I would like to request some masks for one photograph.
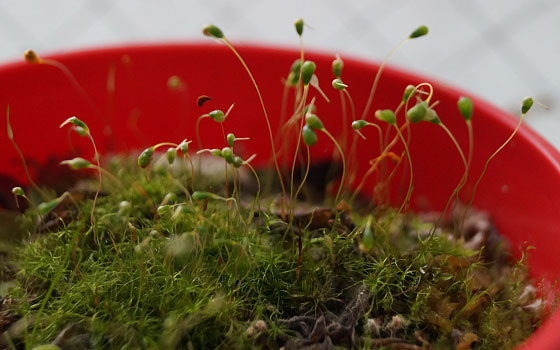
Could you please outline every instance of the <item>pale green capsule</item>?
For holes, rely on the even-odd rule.
[[[405,88],[402,100],[403,103],[409,100],[409,98],[413,96],[416,90],[415,86],[413,85],[409,85]]]
[[[176,157],[177,149],[173,147],[169,148],[168,149],[166,155],[168,162],[170,165],[173,164],[174,161]]]
[[[12,188],[12,194],[16,196],[25,196],[25,192],[24,191],[21,187],[17,186]]]
[[[194,191],[191,196],[193,200],[197,201],[202,200],[211,199],[215,197],[215,195],[209,192],[203,191]]]
[[[408,119],[411,123],[417,123],[421,121],[425,118],[427,112],[427,108],[428,108],[427,102],[423,101],[418,103],[407,111],[406,115]]]
[[[233,152],[231,148],[229,147],[224,147],[221,151],[222,156],[229,164],[233,163]]]
[[[234,146],[235,136],[233,133],[229,133],[226,138],[227,138],[227,142],[229,146],[229,147],[233,147]]]
[[[213,119],[213,120],[220,123],[224,121],[226,117],[222,110],[214,110],[207,114]]]
[[[349,85],[344,84],[341,79],[337,78],[333,80],[332,83],[333,88],[337,89],[338,90],[344,90]]]
[[[428,108],[425,115],[424,120],[436,124],[436,125],[441,124],[441,121],[438,116],[435,110],[431,108]]]
[[[359,130],[366,126],[368,123],[367,121],[363,120],[357,120],[353,122],[352,123],[352,128],[355,130]]]
[[[374,238],[373,231],[371,227],[371,218],[370,218],[367,223],[362,236],[362,242],[363,248],[367,251],[371,250],[373,248],[374,244]]]
[[[41,203],[37,207],[38,213],[41,215],[45,215],[47,214],[57,206],[58,206],[63,199],[63,197],[59,197],[50,201]]]
[[[182,141],[177,147],[182,153],[184,157],[188,152],[189,147],[189,143],[185,141]]]
[[[59,164],[68,165],[72,170],[76,170],[88,168],[92,166],[91,162],[79,157],[77,157],[70,160],[64,160]]]
[[[396,117],[393,111],[389,109],[384,109],[386,110],[377,110],[375,113],[375,117],[380,120],[387,122],[389,124],[395,124],[396,122]]]
[[[87,125],[82,121],[76,117],[74,116],[72,116],[64,121],[59,127],[60,128],[61,128],[67,124],[69,124],[69,123],[77,127],[79,127],[86,131],[88,133],[89,133],[89,129]]]
[[[211,152],[210,153],[214,156],[223,157],[222,152],[220,149],[213,149],[209,151]]]
[[[157,209],[157,211],[158,215],[162,216],[171,211],[171,206],[169,205],[160,205]]]

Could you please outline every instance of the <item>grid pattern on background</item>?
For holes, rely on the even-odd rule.
[[[560,86],[560,42],[560,0],[428,0],[424,1],[404,0],[286,0],[280,1],[258,0],[53,0],[46,1],[3,0],[0,4],[0,62],[19,59],[25,49],[31,47],[40,52],[63,51],[89,47],[137,42],[156,42],[201,39],[200,28],[207,23],[218,23],[233,41],[246,41],[296,47],[298,41],[291,24],[296,17],[302,17],[312,26],[305,31],[305,47],[324,49],[350,55],[380,60],[418,24],[430,26],[430,36],[408,43],[390,60],[393,64],[437,78],[476,94],[513,113],[518,113],[521,98],[529,94],[549,107],[548,111],[535,107],[527,121],[559,149],[560,147],[560,120],[558,99]]]

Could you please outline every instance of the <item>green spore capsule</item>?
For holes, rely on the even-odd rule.
[[[117,216],[121,216],[128,215],[128,214],[130,211],[131,207],[131,203],[129,201],[123,200],[125,201],[121,201],[118,206],[119,208],[118,213],[117,211]]]
[[[296,59],[292,64],[290,70],[290,71],[294,73],[298,73],[298,75],[301,68],[301,59]]]
[[[184,157],[188,152],[189,146],[189,142],[183,141],[178,145],[177,149],[178,148],[182,153]]]
[[[332,70],[333,74],[336,78],[340,78],[341,77],[341,73],[344,65],[342,60],[341,58],[337,56],[337,57],[332,63]]]
[[[306,117],[306,123],[309,127],[313,129],[322,130],[324,127],[322,122],[317,115],[311,113],[307,113],[305,119]]]
[[[473,104],[471,99],[467,97],[463,96],[462,96],[458,99],[457,103],[457,107],[459,111],[466,121],[472,120],[471,119],[473,111]]]
[[[337,78],[333,80],[332,83],[333,88],[337,89],[338,90],[343,90],[349,86],[345,84],[344,84],[341,79]]]
[[[296,31],[300,37],[302,35],[304,27],[304,22],[302,18],[299,18],[294,21],[294,24]]]
[[[217,196],[212,193],[204,191],[194,191],[191,196],[193,200],[197,201],[209,199],[213,199]]]
[[[11,191],[13,195],[17,196],[21,196],[21,197],[25,196],[25,192],[24,191],[21,187],[17,186],[18,187],[13,187]]]
[[[303,113],[307,114],[308,113],[316,113],[317,109],[315,105],[316,104],[309,104],[305,106],[303,110]]]
[[[522,102],[522,106],[521,108],[522,114],[526,114],[530,109],[532,106],[534,102],[532,98],[530,97],[525,97]]]
[[[168,192],[163,199],[164,204],[165,203],[172,202],[176,202],[177,200],[177,194],[173,192]]]
[[[362,236],[362,244],[364,251],[368,251],[372,249],[374,245],[374,238],[373,231],[371,227],[371,218],[369,218],[367,223]]]
[[[306,124],[303,128],[302,131],[302,136],[304,143],[308,146],[312,146],[316,144],[318,139],[318,138],[314,130]]]
[[[204,35],[220,39],[224,38],[224,35],[221,29],[216,26],[212,24],[210,24],[204,26],[202,32]]]
[[[239,156],[235,156],[233,159],[232,163],[236,169],[240,167],[244,164],[244,160],[240,157]]]
[[[428,27],[424,25],[421,25],[412,32],[409,36],[410,39],[412,39],[420,37],[425,35],[428,34]]]
[[[435,110],[431,108],[428,108],[425,115],[424,120],[436,124],[436,125],[441,123],[441,121],[438,116]]]
[[[138,165],[142,168],[146,168],[151,162],[153,157],[154,149],[153,147],[150,147],[146,149],[139,155],[137,162],[138,160]]]
[[[427,110],[428,106],[427,102],[423,101],[418,103],[407,111],[406,115],[408,119],[411,123],[417,123],[423,120],[426,115]]]
[[[402,100],[403,104],[404,103],[410,99],[414,94],[416,90],[415,86],[413,85],[409,85],[405,88]]]
[[[375,117],[380,120],[387,122],[389,124],[395,124],[396,122],[396,117],[393,111],[389,109],[384,109],[386,110],[377,110],[375,113]]]
[[[235,136],[233,133],[229,133],[226,138],[227,140],[227,144],[228,142],[229,147],[233,147],[234,146]]]
[[[171,208],[171,206],[169,205],[160,205],[157,209],[157,214],[161,216],[166,214],[166,213],[170,212]]]
[[[222,110],[214,110],[208,113],[208,115],[215,121],[220,123],[224,121],[226,117]]]
[[[50,201],[41,203],[37,206],[37,210],[39,214],[43,216],[47,214],[57,206],[61,202],[63,198],[59,197]]]
[[[59,164],[68,165],[72,170],[76,170],[88,168],[92,166],[91,162],[90,162],[85,159],[78,157],[77,157],[70,160],[65,160],[61,162]]]
[[[71,124],[77,127],[79,127],[83,129],[87,133],[89,133],[89,129],[87,125],[82,121],[76,117],[74,116],[72,116],[64,121],[64,122],[60,124],[59,128],[61,128],[67,124]]]
[[[316,64],[312,61],[305,61],[302,66],[301,74],[303,85],[308,85],[316,69]]]
[[[352,128],[355,130],[359,130],[366,126],[367,126],[368,122],[364,120],[357,120],[353,122],[352,123]]]
[[[299,81],[299,73],[290,72],[286,80],[286,84],[289,86],[296,86]]]
[[[220,149],[214,149],[210,150],[210,152],[213,156],[222,157],[223,157],[222,152]]]
[[[173,147],[169,148],[168,149],[166,155],[168,162],[170,165],[173,164],[174,160],[175,160],[176,156],[177,149]]]
[[[224,147],[221,151],[222,156],[229,164],[233,163],[233,152],[231,148],[229,147]]]
[[[74,129],[75,132],[79,135],[83,137],[87,136],[88,135],[88,131],[85,129],[79,126],[75,126]]]

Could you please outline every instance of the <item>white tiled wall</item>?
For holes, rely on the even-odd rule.
[[[321,0],[160,0],[56,0],[42,1],[20,0],[1,0],[0,5],[0,62],[20,58],[25,49],[31,47],[40,51],[56,51],[110,44],[148,41],[152,42],[201,39],[200,28],[207,23],[218,23],[231,40],[298,45],[291,22],[297,17],[303,17],[313,28],[305,30],[305,43],[308,48],[321,48],[368,58],[381,59],[417,25],[426,23],[430,28],[430,36],[410,42],[393,57],[392,63],[439,78],[473,92],[510,111],[517,112],[520,100],[527,94],[550,106],[549,112],[535,108],[527,121],[560,149],[560,119],[558,102],[560,83],[560,0]]]

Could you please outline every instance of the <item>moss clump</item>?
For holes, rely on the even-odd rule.
[[[154,165],[149,174],[137,168],[134,159],[120,158],[111,160],[107,167],[119,181],[105,181],[95,209],[95,238],[91,225],[92,195],[77,191],[38,224],[28,225],[29,242],[17,250],[13,260],[18,267],[17,286],[9,291],[13,303],[2,306],[29,321],[28,331],[14,336],[13,343],[28,348],[52,342],[63,348],[117,349],[159,348],[164,349],[279,349],[301,349],[332,344],[345,348],[369,349],[373,346],[411,345],[436,349],[463,348],[509,349],[524,339],[534,330],[541,313],[528,281],[524,263],[503,264],[501,255],[493,257],[500,262],[492,264],[478,251],[466,248],[462,242],[443,232],[430,237],[431,224],[410,215],[397,214],[393,211],[374,212],[369,217],[325,208],[294,215],[291,222],[275,214],[274,204],[264,205],[257,211],[235,192],[236,203],[217,200],[193,201],[187,188],[189,169],[178,161],[171,167]],[[225,195],[222,174],[218,174],[216,183],[197,181],[197,190],[212,190],[218,195]],[[368,219],[374,244],[371,249],[363,249],[362,238]],[[40,232],[39,228],[53,219],[56,223]],[[31,209],[26,213],[28,223],[37,213]]]

